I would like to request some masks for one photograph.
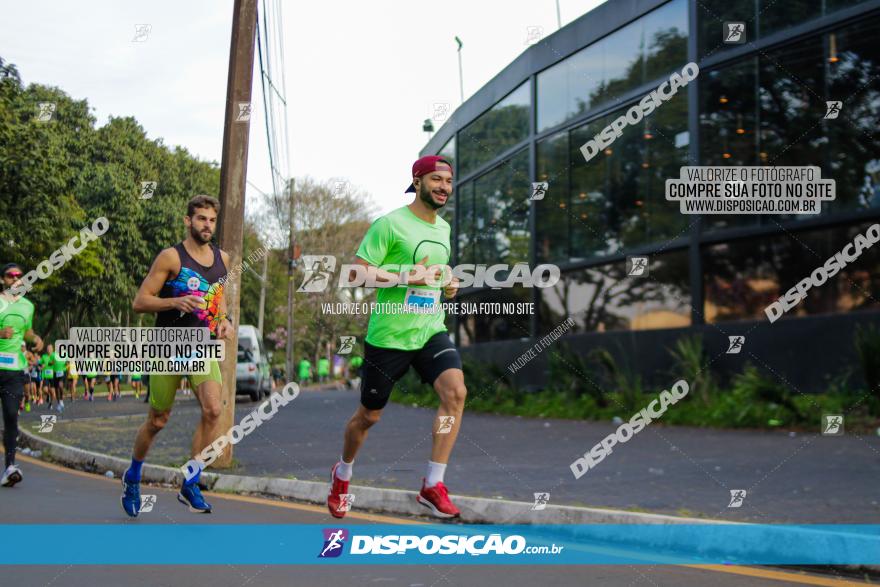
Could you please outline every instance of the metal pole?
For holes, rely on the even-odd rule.
[[[561,29],[561,16],[560,11],[559,0],[556,0],[556,10],[557,18],[558,28]]]
[[[288,262],[288,308],[287,331],[286,358],[286,371],[287,381],[294,381],[293,333],[294,323],[294,303],[293,305],[294,293],[295,245],[294,218],[294,181],[292,178],[288,184],[289,206],[289,239]]]
[[[250,111],[255,34],[257,17],[257,0],[235,0],[231,36],[224,132],[223,136],[220,187],[221,210],[218,225],[218,237],[220,248],[228,253],[233,267],[241,263],[243,242],[244,203],[247,165]],[[226,358],[221,364],[221,412],[218,430],[228,431],[234,423],[237,351],[237,330],[240,319],[240,274],[236,274],[224,283],[224,294],[228,312],[232,315],[233,331],[231,339],[226,341]],[[229,445],[215,461],[213,466],[221,468],[231,466],[233,446]],[[208,443],[214,439],[203,439]]]
[[[458,46],[458,63],[459,67],[460,87],[460,102],[463,104],[464,99],[463,94],[463,76],[462,63],[461,50],[463,46],[462,40],[456,35],[455,40]]]

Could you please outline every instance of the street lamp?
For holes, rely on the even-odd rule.
[[[460,83],[460,100],[463,104],[463,82],[462,65],[461,50],[463,46],[461,39],[457,36],[455,36],[455,40],[458,46],[457,52],[458,52],[459,71]]]
[[[430,135],[435,130],[431,119],[425,119],[423,123],[423,125],[422,130]]]

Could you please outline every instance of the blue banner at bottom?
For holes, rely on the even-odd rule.
[[[463,525],[441,524],[417,525],[124,525],[0,525],[0,532],[15,541],[0,551],[0,564],[33,565],[177,565],[238,564],[242,565],[365,564],[456,564],[598,565],[637,564],[846,565],[880,565],[880,525],[763,525],[759,524],[591,525]],[[53,544],[102,544],[103,548],[31,548],[49,538]]]

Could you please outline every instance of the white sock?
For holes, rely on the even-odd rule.
[[[353,461],[350,463],[346,463],[341,457],[336,470],[335,475],[339,480],[346,481],[350,481],[352,476],[353,466]]]
[[[437,463],[429,460],[427,470],[425,485],[428,488],[435,486],[438,483],[443,481],[447,464],[441,463]]]

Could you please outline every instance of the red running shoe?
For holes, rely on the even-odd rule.
[[[336,463],[331,470],[331,485],[327,500],[328,509],[331,515],[336,518],[343,518],[347,512],[346,505],[351,506],[343,501],[342,494],[348,494],[349,482],[338,479],[335,474],[337,468],[340,463]]]
[[[460,513],[459,509],[453,504],[449,498],[447,488],[442,482],[438,482],[434,487],[425,488],[425,480],[423,477],[423,485],[416,501],[430,509],[435,517],[444,518],[454,518],[459,517]]]

